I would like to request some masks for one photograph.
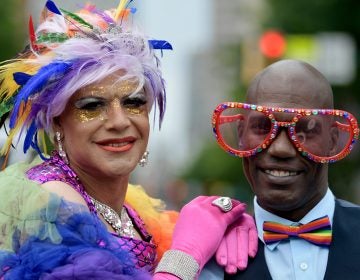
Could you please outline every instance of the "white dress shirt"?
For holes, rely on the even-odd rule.
[[[305,240],[298,238],[290,238],[289,240],[285,240],[264,246],[265,259],[271,276],[274,280],[292,279],[297,280],[313,280],[323,279],[325,274],[329,250],[328,247],[320,246],[315,245]],[[259,239],[263,242],[263,225],[264,221],[269,221],[281,223],[287,225],[293,225],[297,223],[305,224],[310,222],[323,216],[328,216],[332,225],[335,206],[335,198],[329,188],[326,194],[318,204],[299,221],[291,221],[277,216],[263,209],[257,202],[256,197],[254,199],[254,209]]]
[[[327,247],[321,247],[313,244],[305,240],[296,238],[292,238],[287,241],[283,241],[264,246],[265,259],[271,276],[274,280],[315,280],[323,279],[325,274],[328,256],[329,251]],[[328,216],[332,225],[335,206],[335,198],[329,188],[326,194],[322,200],[305,216],[298,222],[304,224],[326,215]],[[254,201],[254,209],[259,239],[263,242],[263,231],[262,226],[264,221],[269,221],[278,222],[289,225],[294,224],[294,221],[290,221],[277,216],[265,210],[258,205],[255,196]],[[213,258],[211,261],[207,263],[200,275],[199,280],[220,280],[224,279],[224,269],[217,265]]]

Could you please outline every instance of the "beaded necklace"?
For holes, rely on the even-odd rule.
[[[96,209],[98,213],[102,215],[105,220],[115,231],[119,236],[126,236],[132,238],[134,238],[135,234],[134,226],[124,206],[123,206],[121,210],[120,215],[113,209],[107,205],[100,202],[94,198],[89,195],[92,203],[94,204]]]

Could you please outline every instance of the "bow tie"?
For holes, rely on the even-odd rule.
[[[332,238],[332,234],[330,221],[327,215],[303,225],[289,226],[274,222],[265,221],[263,225],[263,238],[266,245],[270,244],[293,237],[297,238],[301,238],[319,246],[329,246],[331,242]]]

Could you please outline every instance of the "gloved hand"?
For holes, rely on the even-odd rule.
[[[216,261],[220,266],[225,267],[225,271],[230,274],[234,274],[238,271],[236,269],[243,270],[247,267],[248,261],[248,256],[253,257],[256,255],[258,246],[258,237],[255,223],[253,217],[245,213],[241,217],[228,227],[224,237],[221,242],[219,247],[216,252]]]
[[[235,221],[239,219],[244,212],[246,205],[236,200],[232,200],[232,209],[228,212],[224,212],[218,207],[211,204],[218,197],[216,196],[205,197],[204,195],[196,198],[182,208],[177,222],[175,226],[171,248],[173,250],[179,250],[192,256],[198,263],[201,270],[211,257],[215,254],[216,250],[219,246],[227,228],[230,225]]]

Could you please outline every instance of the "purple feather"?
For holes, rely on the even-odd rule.
[[[103,20],[109,24],[115,24],[115,21],[108,15],[104,12],[97,9],[94,9],[93,12],[94,13],[100,16]]]
[[[14,128],[16,123],[16,119],[17,119],[21,103],[24,101],[26,102],[30,96],[40,91],[51,82],[55,78],[67,72],[71,65],[70,63],[60,62],[54,62],[41,68],[35,75],[30,78],[26,84],[22,87],[17,95],[14,103],[14,107],[12,113],[10,117],[10,128]]]

